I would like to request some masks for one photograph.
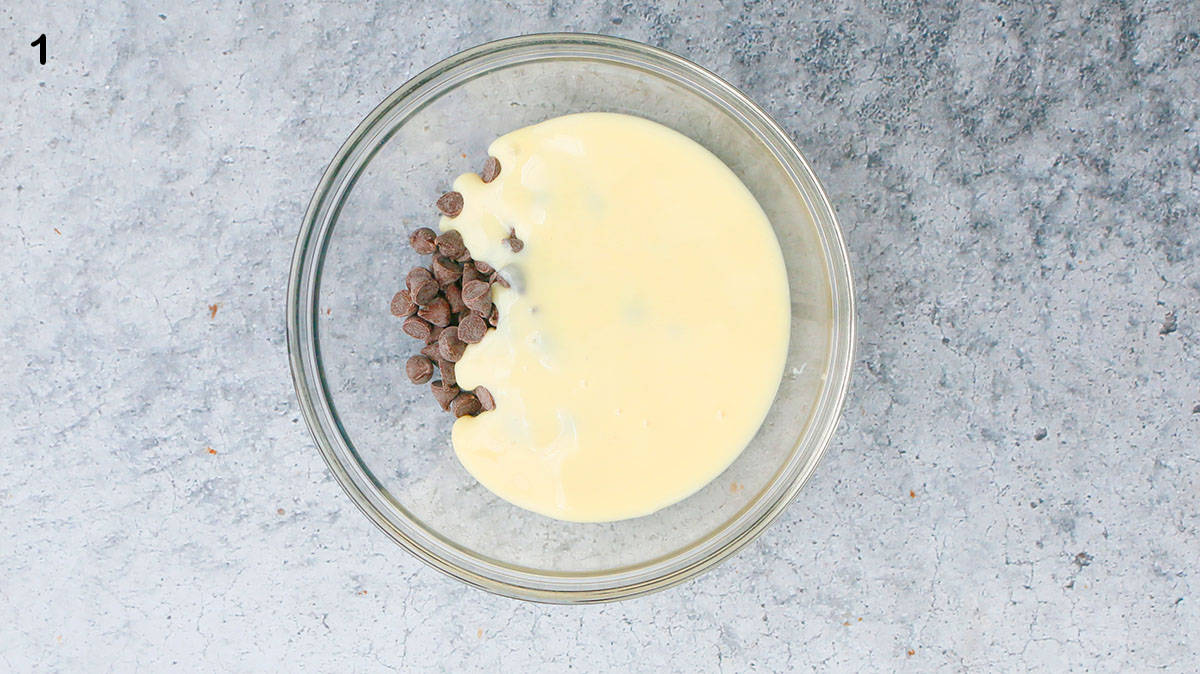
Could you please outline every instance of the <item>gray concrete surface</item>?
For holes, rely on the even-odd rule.
[[[1194,671],[1200,654],[1200,270],[1200,26],[1195,3],[819,3],[461,2],[443,3],[129,3],[19,3],[0,9],[4,39],[0,83],[0,290],[0,387],[5,405],[0,434],[0,667],[7,671],[465,670],[548,671]],[[845,227],[859,282],[861,345],[845,421],[820,472],[774,528],[730,562],[684,586],[637,601],[596,607],[545,607],[489,596],[429,571],[370,526],[330,478],[299,417],[286,368],[282,300],[294,233],[324,165],[361,117],[410,75],[457,50],[495,37],[554,29],[606,32],[663,46],[716,71],[756,98],[790,132],[825,181]],[[48,34],[49,63],[39,67],[30,40]]]

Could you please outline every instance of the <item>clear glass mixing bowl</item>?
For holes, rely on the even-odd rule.
[[[855,319],[850,269],[836,218],[816,177],[787,136],[762,110],[726,82],[680,57],[637,43],[596,35],[550,34],[512,38],[471,48],[427,69],[390,95],[355,129],[326,170],[307,211],[295,249],[288,292],[287,323],[291,370],[303,415],[333,474],[362,511],[396,542],[433,567],[474,586],[521,599],[576,603],[615,600],[658,590],[688,579],[732,554],[764,530],[801,489],[826,448],[837,424],[852,365]],[[459,173],[479,169],[490,141],[506,132],[559,115],[585,111],[613,111],[643,116],[686,134],[719,156],[753,192],[774,226],[785,257],[792,298],[791,346],[782,384],[763,427],[741,456],[714,482],[682,502],[646,517],[604,524],[565,523],[531,513],[504,502],[477,483],[459,464],[448,441],[452,419],[436,408],[426,388],[409,384],[403,366],[413,347],[388,309],[390,299],[418,258],[406,243],[408,231],[437,223],[433,202]]]

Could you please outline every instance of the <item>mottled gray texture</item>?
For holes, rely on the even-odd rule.
[[[262,5],[45,9],[40,2],[0,10],[6,51],[0,73],[0,235],[7,257],[0,269],[0,383],[7,417],[0,423],[0,661],[4,670],[262,669],[283,663],[318,670],[548,669],[715,670],[1193,669],[1200,654],[1200,441],[1200,192],[1200,38],[1196,3],[918,6],[904,1],[709,5],[579,2],[494,4]],[[406,77],[454,51],[497,36],[553,29],[601,31],[661,45],[719,72],[763,104],[794,137],[823,178],[844,225],[859,281],[861,345],[845,421],[819,473],[775,527],[731,561],[683,587],[632,602],[596,607],[544,607],[488,596],[429,571],[371,527],[331,479],[299,418],[286,367],[282,301],[294,233],[324,165],[357,122]],[[39,67],[29,41],[47,32],[51,61]]]

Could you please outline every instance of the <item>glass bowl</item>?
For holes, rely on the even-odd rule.
[[[837,425],[852,366],[855,318],[849,263],[835,215],[816,177],[788,137],[757,105],[713,74],[677,56],[638,43],[597,35],[547,34],[504,39],[463,51],[424,71],[391,94],[355,129],[328,167],[309,205],[295,248],[288,291],[287,324],[291,371],[304,418],[334,476],[361,510],[390,537],[421,560],[461,581],[499,594],[535,601],[582,603],[621,599],[669,587],[708,569],[752,540],[781,513],[813,472]],[[426,387],[410,384],[403,366],[414,347],[389,312],[390,299],[419,257],[407,245],[407,233],[420,226],[436,226],[435,200],[460,173],[479,169],[491,141],[504,133],[554,116],[583,111],[614,111],[642,116],[686,134],[719,156],[753,192],[775,228],[785,258],[792,302],[791,338],[784,378],[765,422],[749,446],[721,476],[691,497],[649,516],[603,524],[570,523],[543,517],[508,504],[477,483],[459,464],[448,441],[452,419],[437,408]]]

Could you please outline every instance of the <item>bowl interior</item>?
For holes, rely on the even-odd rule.
[[[835,318],[831,287],[828,243],[819,232],[814,210],[829,207],[802,188],[769,144],[709,90],[684,76],[627,57],[577,49],[540,49],[469,61],[440,73],[374,120],[341,171],[345,178],[326,206],[327,225],[315,242],[316,289],[307,308],[315,325],[315,375],[323,380],[322,399],[348,472],[365,482],[371,506],[418,544],[488,577],[501,570],[524,578],[599,579],[653,569],[692,558],[751,525],[765,500],[776,499],[796,478],[797,452],[820,453],[825,442],[802,444],[833,363],[831,343]],[[649,516],[602,525],[559,522],[509,505],[478,484],[459,464],[448,441],[452,419],[437,408],[426,388],[408,383],[403,363],[416,350],[388,309],[390,298],[419,259],[406,243],[412,228],[437,225],[434,201],[460,172],[478,170],[494,137],[557,115],[585,111],[612,111],[642,116],[680,131],[718,155],[754,193],[775,227],[786,261],[792,301],[791,348],[778,396],[754,441],[720,477],[687,500]]]

